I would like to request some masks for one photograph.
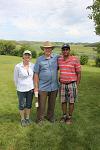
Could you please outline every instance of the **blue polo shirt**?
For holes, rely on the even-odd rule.
[[[39,90],[42,91],[54,91],[58,89],[58,71],[57,67],[58,68],[57,64],[57,60],[58,56],[56,55],[54,55],[52,54],[50,59],[47,59],[45,56],[45,55],[40,56],[37,60],[34,68],[34,72],[38,74],[39,76]]]

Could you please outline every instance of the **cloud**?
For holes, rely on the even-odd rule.
[[[59,0],[61,1],[55,0],[12,0],[8,1],[4,0],[0,0],[0,34],[0,38],[4,37],[9,39],[24,40],[44,40],[63,41],[67,39],[74,42],[78,41],[85,42],[92,42],[100,39],[99,38],[99,37],[94,34],[94,25],[91,20],[90,21],[88,17],[89,11],[86,10],[86,7],[92,4],[92,0],[75,0],[77,1],[69,0]],[[93,36],[96,38],[91,38],[91,36]]]

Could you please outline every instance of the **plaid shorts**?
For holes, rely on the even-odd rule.
[[[74,103],[76,99],[77,95],[77,87],[76,82],[71,82],[73,83],[65,84],[61,83],[60,87],[60,91],[61,103],[67,102],[70,103]]]

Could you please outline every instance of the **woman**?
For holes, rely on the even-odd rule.
[[[30,61],[32,57],[31,51],[27,50],[25,52],[24,50],[23,57],[23,61],[15,66],[14,73],[14,81],[17,89],[17,93],[19,102],[19,110],[21,118],[21,125],[24,126],[31,124],[30,116],[30,112],[32,105],[33,91],[34,87],[33,80],[34,68],[34,64],[30,63]]]

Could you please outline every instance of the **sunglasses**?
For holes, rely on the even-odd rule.
[[[69,51],[69,49],[67,48],[63,48],[62,51]]]

